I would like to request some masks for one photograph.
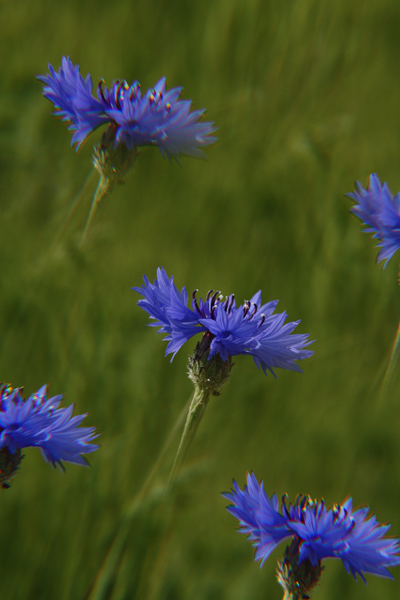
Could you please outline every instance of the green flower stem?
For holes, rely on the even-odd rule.
[[[377,404],[381,404],[383,401],[393,397],[393,384],[397,373],[400,360],[400,320],[397,329],[389,359],[383,378]]]
[[[175,481],[178,476],[183,463],[185,459],[192,441],[196,433],[197,429],[204,414],[210,397],[212,394],[211,389],[196,385],[195,389],[187,417],[184,429],[179,446],[170,475],[167,486],[168,487]]]
[[[110,192],[113,186],[113,181],[101,174],[99,180],[98,185],[94,194],[91,206],[84,230],[81,237],[80,244],[81,248],[86,238],[87,233],[95,215],[102,199],[104,198],[104,196]]]
[[[302,600],[303,597],[300,591],[299,594],[295,593],[291,593],[285,590],[284,592],[283,599],[281,600]]]
[[[80,247],[82,246],[86,238],[87,233],[96,213],[101,201],[106,195],[111,193],[115,183],[124,183],[127,175],[135,163],[138,153],[135,146],[130,150],[123,144],[118,144],[116,148],[113,147],[115,130],[111,125],[103,135],[100,143],[94,146],[93,157],[93,164],[100,177],[98,185],[94,195],[92,203],[85,227],[80,242]]]
[[[84,600],[105,600],[109,597],[109,591],[115,584],[118,578],[119,568],[123,558],[125,550],[134,520],[140,510],[145,504],[152,503],[156,505],[158,501],[163,501],[165,497],[165,487],[155,487],[154,481],[164,458],[179,429],[182,427],[189,402],[187,402],[170,432],[164,445],[153,467],[138,493],[131,501],[122,515],[117,525],[113,539],[108,549],[103,561],[99,567],[87,593]]]
[[[91,170],[89,174],[81,188],[75,197],[65,220],[57,234],[49,249],[44,257],[42,262],[42,266],[46,265],[48,260],[52,257],[54,252],[72,219],[93,182],[96,174],[95,170]]]

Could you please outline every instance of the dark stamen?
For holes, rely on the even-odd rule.
[[[122,81],[123,82],[119,82],[119,84],[117,88],[116,89],[116,95],[115,100],[117,108],[120,109],[120,101],[123,100],[123,96],[124,82]]]
[[[254,307],[253,311],[249,317],[250,320],[256,313],[258,309],[257,310],[257,305],[255,304],[253,305]]]
[[[215,291],[215,292],[212,297],[211,300],[211,306],[214,307],[217,298],[220,293],[220,291]]]
[[[245,300],[244,302],[243,309],[243,316],[245,317],[247,314],[250,308],[250,304],[249,301]]]
[[[129,96],[129,100],[132,101],[135,99],[140,89],[140,85],[136,82],[131,85]]]
[[[197,291],[198,293],[198,289],[195,289],[192,294],[192,300],[193,298],[192,304],[194,309],[201,315],[201,313],[197,302],[196,295]]]
[[[101,79],[98,84],[98,91],[100,95],[104,102],[106,102],[106,97],[105,99],[103,87],[105,84],[105,83],[104,79]]]
[[[121,83],[118,79],[114,84],[113,87],[114,97],[114,101],[116,105],[117,108],[121,108],[119,106],[119,94]]]

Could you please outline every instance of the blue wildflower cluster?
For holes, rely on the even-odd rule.
[[[142,286],[131,288],[142,296],[138,304],[150,317],[150,325],[157,328],[167,342],[166,355],[175,355],[185,343],[198,334],[202,336],[189,360],[188,370],[195,387],[183,433],[168,484],[173,483],[182,465],[211,395],[217,395],[229,376],[234,355],[250,355],[259,369],[274,376],[277,368],[301,372],[298,362],[311,356],[309,335],[294,333],[300,321],[287,322],[287,312],[275,313],[278,300],[263,304],[260,290],[238,307],[233,293],[225,297],[217,290],[210,290],[204,300],[193,293],[190,307],[186,287],[179,290],[163,268],[159,268],[153,284],[144,276]],[[114,81],[109,89],[101,79],[94,94],[91,76],[82,77],[79,66],[72,63],[69,57],[64,57],[58,72],[49,63],[49,73],[38,77],[44,83],[43,94],[55,107],[54,114],[69,124],[72,135],[71,143],[78,150],[94,130],[106,125],[100,143],[94,148],[94,164],[101,176],[84,234],[98,204],[116,181],[122,181],[136,159],[138,147],[157,146],[164,158],[179,160],[180,155],[202,157],[204,148],[216,141],[214,123],[202,121],[204,110],[192,110],[191,100],[180,100],[182,88],[167,89],[164,77],[143,95],[138,82]],[[289,541],[283,559],[278,564],[277,578],[285,591],[285,599],[296,600],[308,598],[311,591],[318,582],[323,568],[322,561],[328,558],[339,558],[349,574],[364,581],[366,573],[393,578],[388,569],[400,564],[400,540],[385,535],[390,526],[379,523],[366,507],[353,510],[352,498],[331,507],[300,494],[292,505],[285,496],[280,505],[276,495],[269,496],[251,472],[243,491],[234,480],[231,492],[222,494],[232,503],[226,509],[239,520],[239,532],[246,534],[255,548],[255,558],[262,566],[274,550],[284,541]],[[84,455],[97,450],[95,427],[79,427],[86,415],[72,416],[73,407],[59,408],[62,396],[48,398],[46,386],[25,400],[21,391],[2,384],[0,388],[0,485],[6,486],[17,470],[22,457],[21,449],[31,446],[39,447],[45,460],[61,467],[64,461],[86,465]],[[371,174],[366,190],[358,181],[355,192],[347,195],[357,203],[350,209],[378,242],[379,251],[378,260],[387,263],[400,247],[400,193],[394,197],[386,183],[382,184],[376,174]]]
[[[311,356],[313,352],[305,348],[312,343],[308,339],[308,334],[292,334],[300,321],[286,323],[287,313],[273,314],[278,301],[272,301],[262,305],[261,290],[242,305],[237,306],[233,293],[224,299],[218,291],[211,290],[204,299],[196,300],[196,290],[192,296],[192,308],[187,307],[188,295],[184,286],[180,293],[173,282],[173,277],[169,278],[164,268],[159,268],[153,285],[144,275],[144,286],[131,288],[145,298],[137,303],[154,321],[151,326],[160,328],[158,332],[166,334],[165,340],[169,342],[165,354],[172,354],[172,359],[183,344],[196,334],[203,333],[203,351],[208,353],[208,360],[217,354],[226,362],[230,356],[243,355],[251,355],[257,365],[266,375],[267,369],[275,376],[274,369],[279,368],[302,372],[296,362]]]
[[[214,123],[201,121],[204,110],[191,111],[191,100],[179,100],[182,91],[180,87],[166,91],[165,76],[143,95],[138,81],[129,84],[124,80],[115,81],[109,90],[102,79],[98,84],[96,96],[94,96],[92,80],[89,74],[83,79],[78,66],[73,64],[69,57],[62,57],[62,64],[57,73],[49,63],[49,74],[37,77],[44,83],[43,95],[54,104],[56,116],[69,123],[69,128],[73,133],[71,143],[78,150],[89,135],[100,126],[108,124],[107,140],[112,142],[114,148],[123,143],[129,151],[141,146],[157,146],[164,157],[178,159],[180,155],[186,155],[200,157],[204,156],[201,149],[215,142],[216,138],[211,135],[215,130]]]
[[[21,449],[32,446],[39,447],[45,461],[63,468],[63,461],[74,463],[87,466],[88,462],[83,455],[94,452],[99,446],[91,442],[96,438],[95,427],[78,427],[87,415],[81,415],[73,416],[73,405],[66,408],[59,408],[62,399],[62,395],[47,398],[47,386],[43,386],[35,393],[25,400],[22,394],[22,388],[13,389],[8,384],[0,384],[0,452],[2,468],[0,472],[0,483],[6,483],[13,475],[19,463]],[[11,465],[11,470],[4,465]],[[15,458],[18,464],[15,465]]]
[[[368,515],[368,507],[353,510],[351,497],[333,508],[327,508],[323,500],[318,502],[307,496],[298,496],[294,506],[283,497],[281,508],[275,494],[270,498],[264,490],[263,482],[259,483],[253,473],[247,475],[247,484],[242,491],[234,480],[232,492],[222,494],[233,504],[226,508],[239,520],[239,532],[247,535],[256,549],[255,560],[261,561],[261,567],[274,549],[285,539],[294,538],[298,565],[307,560],[315,567],[319,566],[320,561],[327,558],[337,558],[341,560],[348,573],[355,577],[359,575],[365,583],[364,572],[394,579],[387,569],[400,564],[400,541],[394,538],[384,537],[390,526],[380,524],[374,516]]]
[[[350,210],[361,221],[365,227],[365,232],[373,234],[372,237],[379,240],[377,246],[380,250],[377,259],[379,261],[385,260],[384,268],[390,259],[400,247],[400,192],[394,196],[390,190],[387,183],[382,184],[377,174],[374,173],[370,175],[368,184],[366,190],[359,181],[356,184],[356,191],[348,194],[347,195],[358,203]]]

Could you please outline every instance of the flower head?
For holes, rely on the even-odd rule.
[[[365,232],[373,233],[372,237],[379,240],[377,247],[381,248],[377,258],[378,261],[385,260],[384,267],[386,267],[388,261],[400,247],[400,192],[394,197],[386,182],[382,185],[379,176],[375,173],[370,175],[368,185],[365,190],[360,182],[356,183],[356,191],[347,195],[358,203],[350,209],[353,213],[363,224],[366,227]]]
[[[159,327],[159,333],[167,334],[164,339],[169,342],[165,354],[173,354],[172,358],[185,342],[198,333],[203,333],[203,351],[208,351],[208,360],[218,354],[224,362],[230,357],[243,354],[252,356],[257,366],[262,368],[265,374],[268,369],[275,377],[274,369],[277,367],[302,372],[296,362],[312,355],[312,351],[305,349],[310,343],[307,334],[292,334],[300,321],[285,323],[287,313],[273,314],[278,301],[261,304],[261,290],[242,305],[237,307],[234,294],[223,298],[218,291],[211,290],[204,299],[196,300],[196,290],[192,297],[192,308],[187,307],[188,297],[185,286],[180,293],[173,281],[173,277],[169,278],[164,268],[157,269],[157,277],[152,285],[144,275],[144,286],[132,288],[144,297],[138,303],[150,316],[154,321],[151,326]]]
[[[74,131],[71,142],[78,149],[90,133],[102,124],[110,124],[106,137],[107,143],[111,141],[114,148],[123,143],[129,151],[139,146],[157,146],[164,157],[178,159],[180,155],[203,156],[201,148],[214,143],[217,139],[211,135],[215,130],[213,123],[200,121],[205,110],[191,111],[191,100],[178,100],[183,88],[176,88],[166,91],[164,77],[155,86],[142,95],[140,85],[136,80],[130,85],[124,80],[115,81],[109,90],[101,80],[97,88],[97,99],[93,94],[92,80],[89,74],[83,79],[78,66],[73,64],[69,57],[62,57],[62,65],[57,73],[49,63],[49,74],[37,77],[44,83],[43,93],[55,106],[55,114],[70,123],[69,129]]]
[[[134,146],[154,145],[158,147],[163,156],[169,158],[178,158],[181,154],[200,157],[204,156],[200,148],[216,142],[216,138],[209,135],[216,130],[212,123],[199,121],[205,110],[198,110],[191,112],[191,101],[185,100],[178,100],[183,88],[174,88],[167,92],[165,86],[165,76],[154,87],[142,95],[140,85],[136,80],[130,87],[126,81],[115,82],[109,93],[106,89],[102,97],[109,106],[106,112],[116,126],[114,146],[123,142],[129,150]]]
[[[348,573],[356,577],[357,573],[365,582],[364,573],[370,573],[384,577],[393,578],[387,569],[400,564],[400,540],[384,536],[391,525],[380,525],[374,516],[368,516],[368,507],[353,510],[351,497],[339,505],[327,508],[323,500],[316,501],[307,496],[299,495],[294,505],[288,504],[286,498],[282,500],[281,511],[275,494],[270,499],[264,490],[263,483],[259,484],[251,472],[247,477],[247,484],[242,491],[234,480],[232,492],[222,494],[233,503],[226,508],[239,520],[239,532],[247,534],[256,549],[255,560],[260,560],[262,565],[274,549],[285,539],[292,538],[297,564],[307,561],[311,568],[321,569],[320,561],[326,558],[340,558]]]
[[[95,451],[99,446],[91,442],[96,438],[95,427],[78,427],[87,415],[72,416],[74,405],[64,408],[58,408],[62,399],[61,394],[47,399],[47,386],[44,386],[26,400],[22,397],[22,388],[14,389],[7,385],[1,383],[0,388],[0,454],[8,453],[11,457],[17,453],[23,448],[31,446],[39,447],[45,461],[63,467],[62,461],[88,466],[87,460],[81,455]]]

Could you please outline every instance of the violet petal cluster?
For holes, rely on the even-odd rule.
[[[359,575],[365,583],[364,572],[394,579],[387,568],[400,565],[400,539],[384,537],[391,525],[381,525],[374,515],[368,515],[369,508],[365,507],[353,510],[351,497],[338,505],[328,508],[323,501],[316,501],[307,496],[298,496],[294,505],[288,504],[284,496],[281,507],[275,494],[270,498],[264,490],[263,482],[259,483],[253,473],[247,475],[247,484],[242,491],[234,480],[232,492],[221,494],[233,503],[226,509],[239,520],[239,532],[247,535],[256,549],[255,560],[261,560],[261,567],[270,554],[283,540],[296,537],[299,545],[298,564],[308,559],[314,567],[320,561],[326,558],[337,558],[341,560],[348,573],[354,576]]]
[[[193,293],[191,309],[187,306],[188,296],[185,286],[180,293],[173,282],[173,277],[169,278],[164,268],[159,268],[153,285],[144,275],[144,285],[132,289],[144,297],[137,304],[149,314],[153,321],[150,325],[159,328],[159,333],[166,334],[165,340],[169,342],[165,354],[173,354],[172,358],[185,342],[198,333],[208,334],[209,342],[209,360],[218,353],[225,362],[229,356],[244,355],[251,355],[257,365],[266,375],[267,369],[275,376],[274,369],[279,368],[302,372],[296,361],[312,356],[313,352],[305,348],[312,343],[308,339],[308,334],[292,334],[300,321],[286,323],[287,313],[274,314],[278,300],[262,304],[260,291],[242,305],[237,306],[234,295],[223,298],[218,291],[209,291],[205,299],[196,300],[196,292]]]
[[[365,227],[365,232],[374,234],[371,236],[379,240],[377,246],[380,250],[376,261],[385,261],[384,266],[386,268],[387,263],[394,254],[400,247],[400,192],[394,196],[390,190],[387,183],[382,184],[377,174],[374,173],[370,175],[368,184],[365,190],[360,182],[356,182],[356,191],[348,194],[347,195],[358,203],[349,210],[362,222]]]
[[[89,74],[83,79],[78,66],[73,64],[69,57],[62,57],[62,64],[57,73],[49,63],[49,74],[37,77],[44,83],[43,95],[55,105],[55,115],[70,123],[69,128],[73,133],[71,144],[76,144],[77,151],[89,134],[101,125],[107,124],[111,125],[115,148],[119,144],[124,144],[130,151],[133,147],[144,146],[157,146],[164,157],[177,159],[181,155],[203,157],[202,148],[215,142],[217,138],[211,135],[216,129],[213,123],[200,121],[205,110],[191,111],[191,100],[178,100],[183,88],[176,88],[166,91],[165,78],[160,79],[155,86],[142,95],[140,85],[136,80],[130,85],[124,80],[115,81],[109,90],[101,80],[94,97],[92,80]]]
[[[0,449],[8,449],[11,454],[23,448],[32,446],[40,448],[44,460],[54,466],[58,465],[62,467],[62,461],[74,463],[87,466],[87,460],[81,455],[94,452],[99,446],[91,442],[96,438],[95,427],[79,427],[87,414],[73,416],[74,405],[64,408],[59,408],[62,399],[62,395],[47,398],[47,386],[43,386],[35,393],[25,400],[22,395],[22,388],[13,389],[3,383],[0,387]]]

